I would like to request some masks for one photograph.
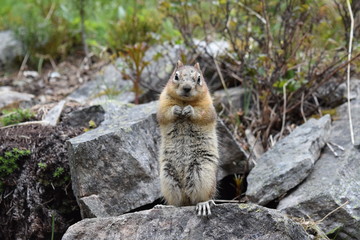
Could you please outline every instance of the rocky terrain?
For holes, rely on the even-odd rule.
[[[221,161],[218,176],[219,194],[218,199],[237,199],[237,203],[216,203],[212,216],[205,218],[196,216],[194,206],[177,208],[164,205],[159,188],[157,154],[159,143],[159,131],[155,116],[157,103],[155,92],[162,88],[176,60],[178,48],[173,50],[170,54],[149,65],[143,75],[144,81],[150,90],[142,94],[142,104],[133,105],[132,82],[124,80],[116,62],[98,65],[87,71],[80,70],[82,66],[59,65],[58,73],[52,70],[42,74],[35,72],[23,71],[17,76],[3,76],[1,80],[0,105],[2,109],[17,106],[30,107],[38,113],[30,123],[0,128],[0,154],[14,147],[31,150],[31,155],[21,160],[20,167],[6,179],[6,189],[1,193],[0,209],[1,239],[48,239],[55,233],[55,239],[264,239],[360,239],[360,126],[360,80],[352,79],[351,105],[354,127],[355,144],[351,143],[346,103],[337,107],[332,115],[321,116],[317,119],[309,119],[303,124],[295,127],[289,135],[283,138],[263,154],[258,152],[254,153],[240,143],[219,119],[218,128]],[[237,95],[244,94],[240,88],[230,89],[234,107],[241,100]],[[214,93],[219,103],[230,100],[220,90]],[[165,49],[154,49],[148,52],[149,58],[158,51],[169,51]],[[344,99],[344,92],[339,90],[338,94]]]

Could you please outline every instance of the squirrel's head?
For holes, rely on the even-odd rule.
[[[182,62],[178,61],[174,71],[171,76],[168,83],[169,87],[168,90],[168,94],[173,97],[185,101],[193,101],[202,96],[202,94],[207,93],[207,87],[198,62],[193,66],[184,66]]]

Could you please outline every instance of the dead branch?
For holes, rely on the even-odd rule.
[[[347,4],[351,21],[350,30],[349,42],[348,55],[348,61],[349,63],[347,65],[347,96],[348,108],[349,124],[351,139],[351,141],[353,145],[355,144],[353,128],[351,111],[350,92],[350,63],[352,51],[353,30],[354,28],[354,19],[351,7],[350,2],[351,1],[347,0]]]

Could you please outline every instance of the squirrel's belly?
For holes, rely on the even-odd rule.
[[[172,124],[165,129],[162,133],[162,152],[163,158],[176,164],[177,165],[181,165],[183,164],[188,165],[190,162],[202,160],[204,157],[210,161],[217,162],[218,158],[217,147],[217,139],[215,129],[212,131],[205,131],[201,127],[194,124],[190,122],[182,121],[184,122],[179,121]]]

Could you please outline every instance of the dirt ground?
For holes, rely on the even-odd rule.
[[[70,103],[64,108],[58,125],[54,127],[35,124],[5,128],[0,128],[0,156],[4,156],[5,152],[10,151],[14,148],[31,150],[31,155],[17,160],[19,168],[4,179],[0,179],[4,182],[4,190],[0,195],[0,239],[51,239],[53,233],[55,239],[60,239],[68,227],[81,219],[79,209],[72,191],[69,167],[66,152],[66,141],[84,132],[84,126],[71,127],[64,121],[69,113],[79,108],[79,105]],[[0,74],[0,86],[10,86],[16,91],[34,94],[35,98],[32,108],[37,114],[36,118],[40,120],[42,115],[60,100],[65,97],[89,79],[91,75],[102,63],[95,65],[90,69],[85,66],[82,59],[74,59],[70,61],[60,63],[55,69],[50,65],[46,65],[38,78],[26,78],[16,71],[9,74]],[[53,79],[49,78],[50,73],[55,71],[60,73],[60,78]]]
[[[79,210],[71,188],[71,183],[70,174],[66,152],[66,141],[73,137],[82,133],[84,129],[69,127],[61,123],[56,127],[37,125],[36,124],[0,129],[0,155],[14,148],[27,149],[31,151],[31,155],[22,159],[19,163],[19,168],[6,179],[5,184],[5,188],[0,201],[0,239],[50,239],[53,227],[55,232],[60,238],[67,228],[67,227],[81,219]],[[57,170],[58,174],[54,174]]]

